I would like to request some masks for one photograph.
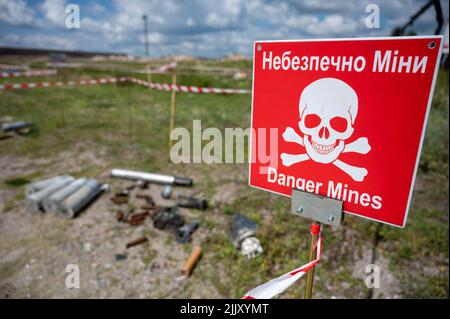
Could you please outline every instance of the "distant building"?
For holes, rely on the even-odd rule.
[[[234,54],[229,54],[225,56],[222,60],[225,61],[236,61],[249,60],[249,58],[241,54],[233,53]]]

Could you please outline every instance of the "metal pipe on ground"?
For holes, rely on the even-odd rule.
[[[154,183],[165,184],[180,186],[192,186],[193,184],[192,179],[181,177],[165,175],[153,173],[149,173],[134,171],[119,169],[113,169],[111,172],[111,176],[121,178],[133,180],[141,180]]]
[[[31,194],[26,197],[26,206],[27,210],[31,213],[37,213],[43,210],[43,201],[50,196],[73,181],[74,181],[74,178],[70,176],[66,176],[61,179],[59,179],[37,192]]]
[[[27,185],[25,189],[25,195],[27,196],[37,192],[49,186],[57,181],[62,179],[66,177],[68,177],[68,175],[60,175],[62,176],[57,176],[50,178],[31,183],[32,184]]]
[[[101,193],[109,188],[108,184],[101,185],[95,180],[89,179],[84,185],[75,192],[66,198],[59,206],[57,214],[69,219],[73,218],[84,208]]]
[[[44,210],[47,212],[57,213],[62,202],[66,198],[75,192],[80,188],[87,182],[87,178],[79,178],[53,194],[44,200],[43,203]]]
[[[34,123],[22,121],[18,121],[16,122],[6,123],[1,126],[2,131],[7,132],[13,131],[17,131],[21,130],[25,128],[29,128],[34,125],[32,124]]]

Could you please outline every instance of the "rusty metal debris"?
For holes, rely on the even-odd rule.
[[[152,214],[148,211],[144,211],[139,213],[132,213],[132,211],[126,214],[123,210],[120,210],[116,212],[116,217],[117,221],[127,223],[131,225],[135,226],[143,224],[146,218]]]
[[[146,217],[150,214],[147,212],[142,212],[144,213],[139,213],[133,214],[128,217],[127,222],[132,225],[138,225],[142,224],[145,221]]]
[[[134,240],[127,243],[126,246],[127,249],[134,246],[141,244],[148,241],[148,238],[144,236]]]
[[[140,225],[144,223],[144,219],[139,219],[141,220],[129,220],[128,223],[129,224],[133,226],[137,226]]]
[[[120,210],[116,212],[116,217],[117,221],[121,222],[125,220],[125,213],[122,211]]]
[[[143,213],[138,213],[132,214],[129,218],[129,220],[137,220],[144,219],[150,214],[147,212],[141,212]]]
[[[127,192],[121,191],[123,192],[116,192],[113,197],[110,198],[111,201],[115,204],[119,205],[123,204],[127,204],[129,199],[129,193]]]

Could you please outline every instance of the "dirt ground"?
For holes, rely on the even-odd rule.
[[[155,229],[148,217],[142,226],[133,226],[116,221],[116,211],[120,208],[124,210],[146,204],[142,200],[134,198],[137,193],[151,194],[159,205],[170,204],[170,200],[164,200],[161,196],[162,186],[152,184],[146,191],[135,187],[130,194],[130,205],[115,205],[111,201],[112,192],[104,194],[75,219],[69,221],[50,214],[32,215],[25,211],[23,203],[23,187],[16,188],[0,187],[0,209],[3,213],[0,219],[0,298],[204,298],[226,298],[209,279],[206,273],[217,273],[220,267],[204,255],[190,278],[182,277],[180,271],[193,248],[201,243],[213,232],[227,237],[227,225],[223,212],[216,208],[208,212],[216,220],[215,228],[200,227],[190,244],[181,245],[175,242],[173,234]],[[134,182],[109,178],[110,168],[104,151],[100,149],[80,151],[76,146],[69,151],[62,152],[54,159],[0,156],[0,183],[4,184],[7,179],[18,175],[31,176],[39,172],[41,178],[69,172],[73,175],[81,174],[80,168],[88,163],[99,172],[98,179],[111,185],[113,191],[132,185]],[[325,283],[319,270],[316,279],[318,287],[324,284],[324,289],[318,289],[315,297],[344,298],[349,296],[348,291],[356,281],[361,288],[365,277],[365,266],[373,262],[374,252],[370,242],[362,246],[357,243],[359,235],[354,229],[347,227],[333,232],[342,232],[344,239],[343,246],[338,249],[329,248],[322,261],[332,268],[336,265],[338,274],[343,268],[340,257],[350,254],[351,277],[335,283],[329,280]],[[401,298],[402,294],[398,279],[390,269],[390,260],[378,252],[375,263],[382,269],[380,281],[382,287],[369,293],[363,288],[352,293],[352,298]],[[212,203],[232,203],[245,188],[236,176],[228,175],[225,180],[212,182],[219,185],[211,199]],[[79,265],[81,288],[77,289],[66,289],[65,281],[68,274],[65,267],[70,264]],[[150,241],[126,250],[125,243],[146,235]],[[190,189],[174,188],[175,193],[203,195],[202,190],[195,187]],[[188,222],[198,218],[203,212],[181,209]],[[271,224],[273,216],[269,210],[260,212],[263,224]],[[116,260],[116,254],[126,254],[126,260]],[[389,250],[389,243],[380,245],[379,249]],[[431,262],[429,270],[436,272],[435,262]],[[417,190],[420,201],[420,184]],[[419,184],[427,183],[419,178]]]
[[[111,193],[105,193],[74,220],[66,220],[50,214],[29,215],[20,203],[1,215],[0,222],[0,263],[2,267],[2,275],[0,281],[1,298],[32,298],[36,297],[61,298],[128,298],[176,298],[187,297],[196,298],[221,297],[214,287],[201,279],[198,275],[202,270],[200,265],[189,278],[181,277],[180,271],[192,248],[201,242],[204,236],[205,228],[200,228],[196,233],[191,244],[185,245],[176,244],[173,234],[158,230],[153,227],[149,218],[140,227],[117,222],[115,212],[119,207],[110,201]],[[107,166],[101,151],[95,154],[90,152],[78,153],[75,157],[73,151],[61,153],[55,160],[21,158],[5,156],[0,157],[0,183],[11,176],[31,174],[37,170],[51,177],[54,172],[74,172],[86,161],[104,170],[99,179],[112,185],[116,189],[134,184],[132,182],[110,179]],[[143,200],[135,199],[137,193],[151,194],[159,204],[171,204],[160,196],[163,186],[151,185],[147,191],[136,188],[130,192],[130,200],[137,205],[144,205]],[[68,264],[77,264],[80,269],[81,289],[66,289],[65,282],[67,275],[66,268]],[[4,205],[20,194],[23,190],[0,188],[0,211],[4,210]],[[148,236],[149,242],[127,249],[125,247],[126,243],[142,236]],[[195,219],[195,214],[187,210],[181,209],[188,222]],[[115,254],[126,254],[126,260],[116,260]],[[187,194],[197,191],[190,188],[188,193],[184,190],[176,188],[176,192]],[[192,283],[201,284],[202,289],[194,289]],[[121,205],[123,209],[127,209],[126,205]]]

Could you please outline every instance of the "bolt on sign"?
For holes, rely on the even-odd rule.
[[[343,201],[343,211],[404,228],[411,199],[439,64],[443,41],[441,36],[425,36],[421,37],[406,37],[283,41],[257,41],[254,45],[253,90],[252,97],[252,141],[249,185],[290,197],[294,188]]]

